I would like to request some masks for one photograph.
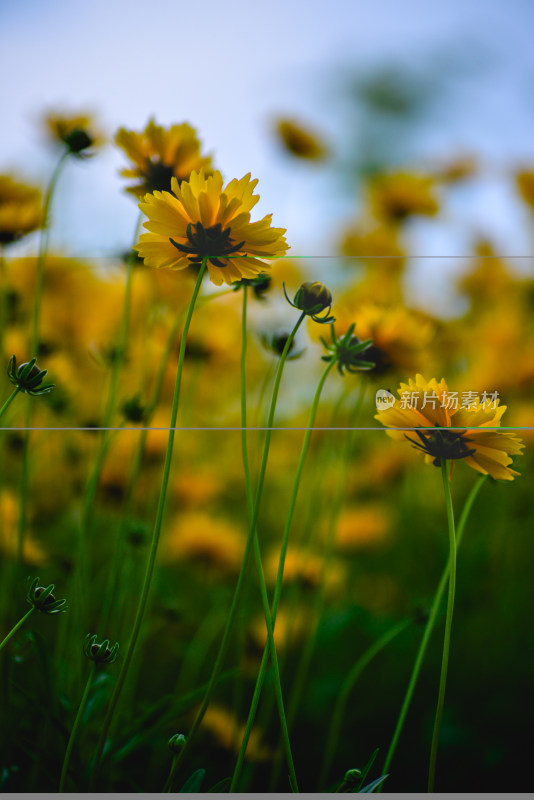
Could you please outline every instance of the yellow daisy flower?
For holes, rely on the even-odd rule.
[[[143,132],[139,133],[120,128],[115,137],[116,144],[123,149],[133,163],[133,167],[121,170],[121,175],[139,181],[126,189],[140,199],[147,193],[158,191],[171,191],[171,178],[176,178],[179,183],[183,180],[188,180],[193,170],[205,169],[206,173],[211,170],[211,156],[202,156],[201,151],[201,143],[194,128],[187,123],[172,126],[168,129],[157,125],[152,118]]]
[[[305,128],[300,124],[290,119],[280,118],[276,124],[276,132],[286,149],[293,155],[299,158],[312,161],[319,161],[324,159],[327,155],[328,151],[323,141],[315,134]]]
[[[0,245],[10,244],[25,235],[39,228],[42,223],[42,203],[41,194],[38,189],[21,184],[16,183],[10,176],[0,175]]]
[[[408,384],[401,383],[398,392],[401,401],[378,413],[374,418],[389,428],[411,428],[415,430],[387,430],[388,436],[401,441],[408,441],[425,456],[425,461],[440,467],[443,459],[463,459],[472,468],[495,479],[512,480],[518,473],[508,467],[512,462],[510,456],[520,454],[524,446],[521,440],[511,432],[496,430],[507,406],[500,406],[498,399],[481,401],[476,397],[470,398],[461,405],[462,399],[457,397],[458,393],[450,392],[443,378],[438,384],[436,379],[427,381],[419,373],[415,380],[410,379]]]
[[[202,171],[192,172],[190,179],[179,184],[176,178],[171,179],[172,192],[156,192],[147,195],[139,207],[148,218],[144,225],[150,232],[142,235],[136,248],[148,267],[181,269],[200,264],[204,257],[209,256],[207,264],[210,278],[215,285],[231,284],[243,278],[252,278],[265,271],[268,265],[260,258],[271,258],[284,255],[288,248],[284,235],[285,229],[271,227],[272,214],[256,222],[250,222],[250,211],[260,198],[252,193],[258,180],[251,180],[250,173],[239,180],[233,179],[223,190],[223,179],[219,171],[208,177]]]

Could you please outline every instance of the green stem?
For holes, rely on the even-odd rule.
[[[428,792],[433,794],[434,790],[438,745],[444,704],[449,657],[456,582],[456,540],[454,514],[447,470],[447,460],[442,459],[442,477],[447,513],[449,536],[449,583],[447,609],[439,690],[432,741],[428,782]]]
[[[267,643],[265,649],[265,656],[270,652],[273,666],[275,685],[275,695],[281,723],[283,744],[293,786],[297,785],[282,694],[281,683],[278,661],[274,639],[273,626],[269,601],[262,564],[257,528],[255,525],[254,530],[254,552],[260,585],[260,590],[267,629]],[[245,285],[243,292],[241,369],[241,418],[242,450],[248,508],[251,522],[254,516],[254,506],[248,457],[247,436],[246,391],[246,355],[247,333],[246,317],[247,313],[247,289]],[[250,730],[248,723],[239,754],[241,761],[237,760],[240,768],[244,756],[253,721],[249,714]],[[239,772],[236,767],[229,791],[233,793],[239,776]]]
[[[35,610],[34,605],[29,610],[16,624],[6,636],[0,644],[0,652],[19,629]]]
[[[286,553],[289,540],[289,536],[304,464],[308,450],[311,436],[313,429],[319,401],[323,387],[329,372],[336,362],[331,362],[324,371],[317,388],[313,401],[307,428],[302,446],[285,526],[283,534],[276,581],[272,606],[270,612],[270,621],[274,630],[277,611],[281,594]],[[245,755],[256,713],[268,665],[269,645],[269,640],[265,646],[259,672],[257,677],[251,705],[237,762],[229,792],[234,791],[241,774]]]
[[[112,431],[102,430],[94,465],[85,489],[81,519],[78,531],[78,554],[76,567],[78,583],[78,618],[83,619],[86,615],[88,576],[89,571],[88,534],[94,507],[95,498],[103,466],[109,448]],[[127,260],[127,266],[125,287],[117,340],[112,366],[108,396],[103,418],[103,425],[105,429],[111,427],[117,403],[117,397],[120,373],[124,360],[126,349],[131,313],[131,302],[135,257],[131,254]],[[138,238],[143,215],[139,214],[134,236],[134,245]]]
[[[83,713],[85,709],[91,687],[93,682],[96,666],[96,662],[93,662],[89,676],[84,690],[76,716],[71,732],[68,743],[63,763],[59,788],[59,792],[63,794],[68,771],[72,749],[77,732],[82,720]]]
[[[279,361],[274,383],[264,445],[263,456],[260,468],[254,506],[241,566],[228,615],[223,636],[204,698],[196,716],[186,742],[179,757],[178,766],[185,756],[194,737],[201,723],[210,701],[227,648],[238,605],[242,590],[250,553],[253,545],[265,474],[269,451],[270,441],[279,389],[284,365],[295,336],[306,315],[302,313],[287,340]]]
[[[449,570],[449,561],[448,561],[435,594],[418,651],[407,689],[393,736],[386,757],[382,773],[388,772],[397,747],[416,686],[428,644],[436,622],[443,595],[448,582]],[[457,529],[456,549],[459,548],[468,518],[475,499],[488,476],[486,475],[479,478],[470,491],[461,514]],[[381,787],[376,791],[381,793]]]
[[[11,403],[20,390],[20,387],[16,387],[14,391],[12,393],[8,398],[0,409],[0,417],[2,416],[5,411]]]
[[[346,710],[348,698],[358,678],[365,668],[380,651],[411,624],[412,620],[404,620],[391,628],[379,639],[370,646],[357,660],[343,683],[334,708],[330,728],[325,740],[326,744],[323,764],[318,784],[319,787],[324,786],[326,782],[340,735],[343,716]]]
[[[206,267],[207,259],[203,258],[185,320],[180,347],[175,387],[165,462],[159,499],[149,555],[133,628],[128,646],[110,703],[97,748],[91,784],[97,777],[104,747],[115,709],[117,705],[133,655],[141,627],[148,599],[156,558],[163,518],[172,457],[181,386],[183,368],[187,338],[192,316]]]
[[[290,706],[288,710],[289,728],[292,729],[306,682],[307,676],[312,660],[316,642],[319,624],[323,614],[326,597],[326,580],[334,553],[335,537],[338,520],[343,506],[348,478],[350,459],[355,433],[354,426],[359,417],[366,392],[366,386],[362,383],[355,406],[349,418],[349,430],[344,443],[343,454],[341,459],[342,475],[338,483],[338,492],[332,504],[328,529],[326,537],[323,561],[318,590],[315,595],[312,612],[310,615],[312,631],[301,649],[299,661],[291,692]],[[281,762],[279,758],[273,767],[270,784],[270,790],[274,790],[278,784]],[[293,613],[296,614],[298,594],[294,598]],[[311,538],[309,534],[304,547],[308,547]],[[313,527],[308,523],[308,535]]]
[[[40,310],[43,292],[44,274],[44,267],[48,246],[50,226],[50,209],[55,188],[63,166],[70,154],[67,149],[61,156],[52,174],[45,196],[43,208],[43,224],[41,230],[39,249],[37,261],[29,352],[34,355],[38,356]],[[33,405],[28,398],[26,412],[19,497],[19,515],[17,545],[17,561],[20,566],[23,560],[24,536],[26,525],[28,501],[29,461],[29,441],[33,410]]]
[[[171,793],[172,791],[173,779],[176,771],[177,765],[177,756],[174,756],[172,762],[170,770],[169,775],[163,789],[163,793]]]

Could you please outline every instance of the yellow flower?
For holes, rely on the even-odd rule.
[[[208,565],[223,572],[233,573],[238,572],[242,559],[245,543],[245,538],[242,530],[231,522],[211,515],[205,512],[190,511],[179,515],[170,523],[162,552],[162,559],[168,562],[173,562],[187,560]]]
[[[378,413],[375,418],[388,428],[412,428],[413,430],[387,430],[388,435],[397,440],[410,442],[424,456],[426,462],[440,467],[443,460],[464,459],[467,464],[482,474],[488,474],[494,479],[511,480],[518,473],[508,467],[512,462],[510,456],[520,454],[524,446],[520,439],[508,431],[494,429],[499,425],[506,406],[500,406],[498,400],[470,398],[462,405],[463,397],[456,397],[456,393],[451,393],[443,379],[438,383],[435,378],[427,382],[419,373],[414,380],[410,379],[408,384],[401,383],[398,392],[401,401]]]
[[[250,211],[260,198],[252,193],[257,183],[249,174],[239,180],[233,179],[223,190],[223,179],[219,171],[208,177],[202,171],[192,173],[190,179],[179,184],[176,178],[171,179],[172,192],[157,192],[147,195],[139,206],[149,219],[143,225],[151,232],[142,235],[136,249],[149,267],[166,267],[174,269],[184,269],[191,265],[198,265],[205,256],[209,256],[207,264],[211,281],[217,285],[234,283],[242,278],[252,278],[265,271],[268,265],[260,259],[283,255],[288,248],[284,235],[285,229],[271,227],[272,214],[254,223],[250,223]]]
[[[92,148],[102,143],[102,137],[95,129],[91,115],[85,113],[73,115],[51,112],[45,116],[45,123],[53,140],[64,144],[73,155],[83,158],[93,154]]]
[[[322,140],[315,134],[305,128],[300,124],[290,119],[280,118],[276,124],[276,131],[286,149],[293,155],[300,158],[312,161],[318,161],[322,160],[327,156],[328,152],[327,148]]]
[[[361,341],[372,339],[374,343],[363,353],[364,360],[374,363],[375,367],[367,371],[367,374],[378,377],[396,372],[411,372],[426,367],[429,357],[429,346],[435,334],[435,327],[429,319],[420,312],[411,311],[400,305],[385,306],[374,303],[359,303],[357,289],[343,297],[339,306],[335,306],[336,328],[340,334],[347,330],[352,321],[356,323],[355,334]]]
[[[522,198],[531,209],[534,209],[534,170],[530,169],[521,171],[516,174],[517,187]]]
[[[10,177],[5,175],[0,175],[0,245],[10,244],[25,235],[39,228],[42,223],[42,205],[41,194],[38,189],[17,183]]]
[[[372,181],[368,189],[371,206],[378,217],[394,223],[400,222],[413,215],[423,215],[434,216],[438,211],[438,204],[433,192],[432,178],[422,175],[400,171],[394,173],[378,175]]]
[[[246,727],[232,713],[220,706],[212,705],[207,709],[202,721],[202,729],[210,731],[218,745],[229,751],[238,750]],[[273,754],[271,750],[261,742],[261,734],[257,728],[253,727],[250,735],[249,744],[247,748],[246,759],[252,761],[267,761],[272,759]]]
[[[345,551],[352,551],[380,544],[385,540],[390,529],[390,517],[381,505],[369,503],[358,507],[349,507],[342,512],[336,525],[336,545],[338,549]]]
[[[167,129],[157,125],[152,118],[143,132],[139,133],[120,128],[115,137],[116,144],[123,149],[133,163],[133,167],[121,171],[120,175],[139,181],[126,189],[140,199],[147,193],[158,191],[171,191],[171,178],[175,177],[179,183],[183,180],[188,180],[192,171],[204,169],[207,174],[211,169],[211,156],[201,156],[201,143],[194,128],[187,123],[172,126]]]

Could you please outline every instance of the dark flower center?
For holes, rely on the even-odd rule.
[[[405,435],[406,439],[411,442],[413,446],[426,454],[434,458],[433,464],[441,468],[442,460],[457,459],[465,458],[474,454],[476,450],[475,448],[469,448],[467,444],[470,440],[465,437],[465,433],[452,430],[444,430],[439,428],[436,422],[436,429],[424,430],[416,429],[415,434],[420,438],[419,443],[409,436]]]
[[[42,602],[43,606],[49,605],[56,601],[54,596],[51,592]],[[35,599],[37,600],[43,592],[45,587],[36,587],[34,594]]]
[[[375,365],[372,369],[368,370],[370,374],[379,376],[384,374],[391,370],[392,366],[392,362],[389,356],[384,350],[373,344],[365,350],[365,360],[374,363]]]
[[[244,244],[244,241],[234,244],[230,237],[231,231],[230,227],[223,229],[221,223],[205,228],[199,220],[195,225],[188,223],[187,232],[188,245],[179,244],[171,238],[169,240],[180,252],[188,254],[191,264],[200,264],[204,258],[208,257],[212,265],[221,268],[227,267],[227,263],[220,260],[219,256],[227,256],[240,250]]]
[[[175,169],[172,165],[168,165],[160,161],[153,161],[147,158],[144,172],[145,182],[145,187],[147,192],[152,193],[155,191],[166,191],[171,192],[171,181],[172,177],[177,177],[175,173]]]

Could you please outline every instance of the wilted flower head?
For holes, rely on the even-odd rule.
[[[0,174],[0,245],[10,244],[27,234],[41,227],[43,218],[41,193],[38,189],[15,182],[10,176]]]
[[[193,170],[198,171],[203,169],[207,175],[211,170],[211,156],[201,154],[201,143],[194,128],[186,122],[166,128],[157,125],[152,118],[143,132],[136,132],[120,128],[115,137],[116,144],[123,149],[133,164],[131,168],[122,169],[120,175],[138,181],[126,189],[141,200],[145,194],[157,191],[171,191],[171,178],[176,178],[179,184],[184,180],[188,180]]]
[[[272,214],[256,222],[250,222],[250,211],[260,198],[252,193],[257,183],[249,174],[238,180],[233,180],[223,188],[223,179],[219,171],[208,177],[201,171],[192,173],[190,179],[181,183],[173,177],[171,181],[172,193],[164,191],[146,195],[139,207],[148,218],[144,225],[150,232],[142,235],[136,248],[148,267],[166,267],[174,269],[184,269],[191,265],[198,265],[206,258],[210,278],[215,285],[230,284],[243,278],[253,278],[266,270],[268,265],[261,258],[273,258],[284,254],[289,249],[284,237],[285,229],[271,227]]]

